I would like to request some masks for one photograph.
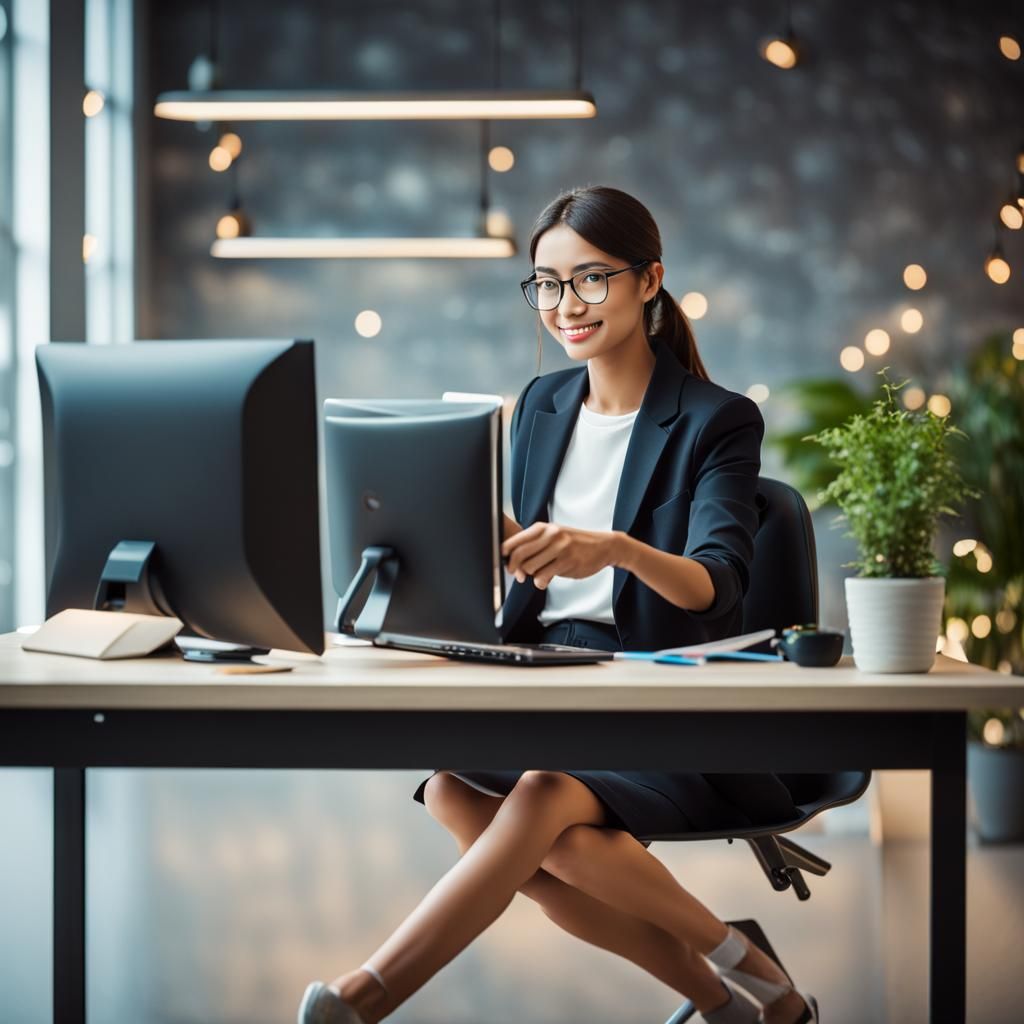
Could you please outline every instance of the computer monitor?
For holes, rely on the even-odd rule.
[[[326,401],[324,437],[328,519],[333,583],[340,597],[336,629],[372,640],[394,634],[489,643],[500,643],[500,613],[504,598],[504,575],[500,553],[502,504],[501,401],[460,402],[356,399]],[[373,588],[364,601],[361,596],[373,578]]]
[[[47,598],[47,617],[67,608],[122,610],[176,616],[198,636],[266,650],[272,647],[322,653],[324,642],[318,523],[317,410],[312,341],[145,341],[112,347],[59,342],[37,348],[44,437],[46,489],[55,523],[55,551]]]

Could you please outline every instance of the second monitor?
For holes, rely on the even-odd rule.
[[[501,408],[499,403],[353,399],[326,401],[324,443],[327,472],[327,503],[333,584],[341,596],[337,630],[376,640],[397,634],[486,643],[500,643],[500,613],[504,598],[504,575],[501,562]],[[362,593],[372,582],[372,590],[364,602]]]

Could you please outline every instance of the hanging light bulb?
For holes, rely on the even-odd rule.
[[[1018,202],[1015,198],[1010,198],[1000,207],[999,216],[1001,221],[1005,227],[1011,230],[1019,230],[1024,224],[1024,212]]]
[[[985,262],[985,272],[994,283],[1002,285],[1008,281],[1011,275],[1011,268],[1004,256],[1001,245],[998,241]]]
[[[220,148],[224,149],[229,153],[232,160],[237,159],[242,152],[243,146],[242,140],[238,134],[232,131],[228,131],[221,134],[218,145]]]
[[[224,172],[232,165],[233,158],[229,150],[219,144],[211,150],[209,157],[209,165],[211,169],[217,172]]]
[[[790,5],[787,1],[786,8],[785,30],[779,35],[770,37],[762,42],[760,48],[760,54],[764,60],[781,69],[791,69],[799,63],[801,58],[801,48],[793,31]]]
[[[251,223],[241,205],[240,200],[236,197],[229,211],[218,220],[216,228],[216,237],[221,240],[234,239],[251,236]]]
[[[89,89],[85,94],[83,100],[83,114],[87,117],[91,118],[99,114],[103,109],[105,105],[105,98],[103,93],[98,90]]]
[[[1020,43],[1015,37],[1008,35],[1002,35],[999,40],[999,49],[1003,56],[1008,60],[1015,61],[1020,59],[1022,51]]]

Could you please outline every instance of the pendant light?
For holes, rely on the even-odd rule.
[[[578,0],[573,1],[571,8],[576,27],[573,57],[575,88],[568,90],[525,90],[485,89],[450,91],[354,92],[328,90],[223,90],[216,88],[161,93],[156,99],[154,114],[163,119],[196,122],[364,120],[499,120],[593,118],[597,112],[593,95],[581,89],[582,50]]]
[[[510,223],[496,224],[489,193],[490,145],[490,121],[481,119],[479,161],[480,184],[477,234],[472,236],[434,237],[339,237],[331,238],[309,237],[253,237],[246,231],[231,237],[218,236],[211,246],[211,254],[218,258],[278,259],[413,258],[461,258],[480,259],[513,257],[517,252]],[[494,74],[496,86],[500,86],[501,69],[500,0],[495,0],[495,39]]]

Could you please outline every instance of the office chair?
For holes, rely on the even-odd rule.
[[[817,622],[818,588],[814,534],[810,514],[800,492],[783,482],[761,477],[758,486],[759,528],[755,540],[749,587],[743,603],[743,633],[769,628],[780,630],[791,625]],[[796,829],[826,809],[854,802],[866,791],[871,772],[849,771],[813,774],[796,773],[777,776],[791,792],[797,813],[789,820],[717,831],[638,836],[645,845],[655,841],[746,840],[773,888],[780,892],[792,887],[799,900],[807,900],[811,894],[802,872],[824,877],[832,864],[781,835]],[[756,921],[729,921],[778,963],[778,959]],[[666,1024],[681,1024],[697,1013],[691,1003],[684,1003]]]

